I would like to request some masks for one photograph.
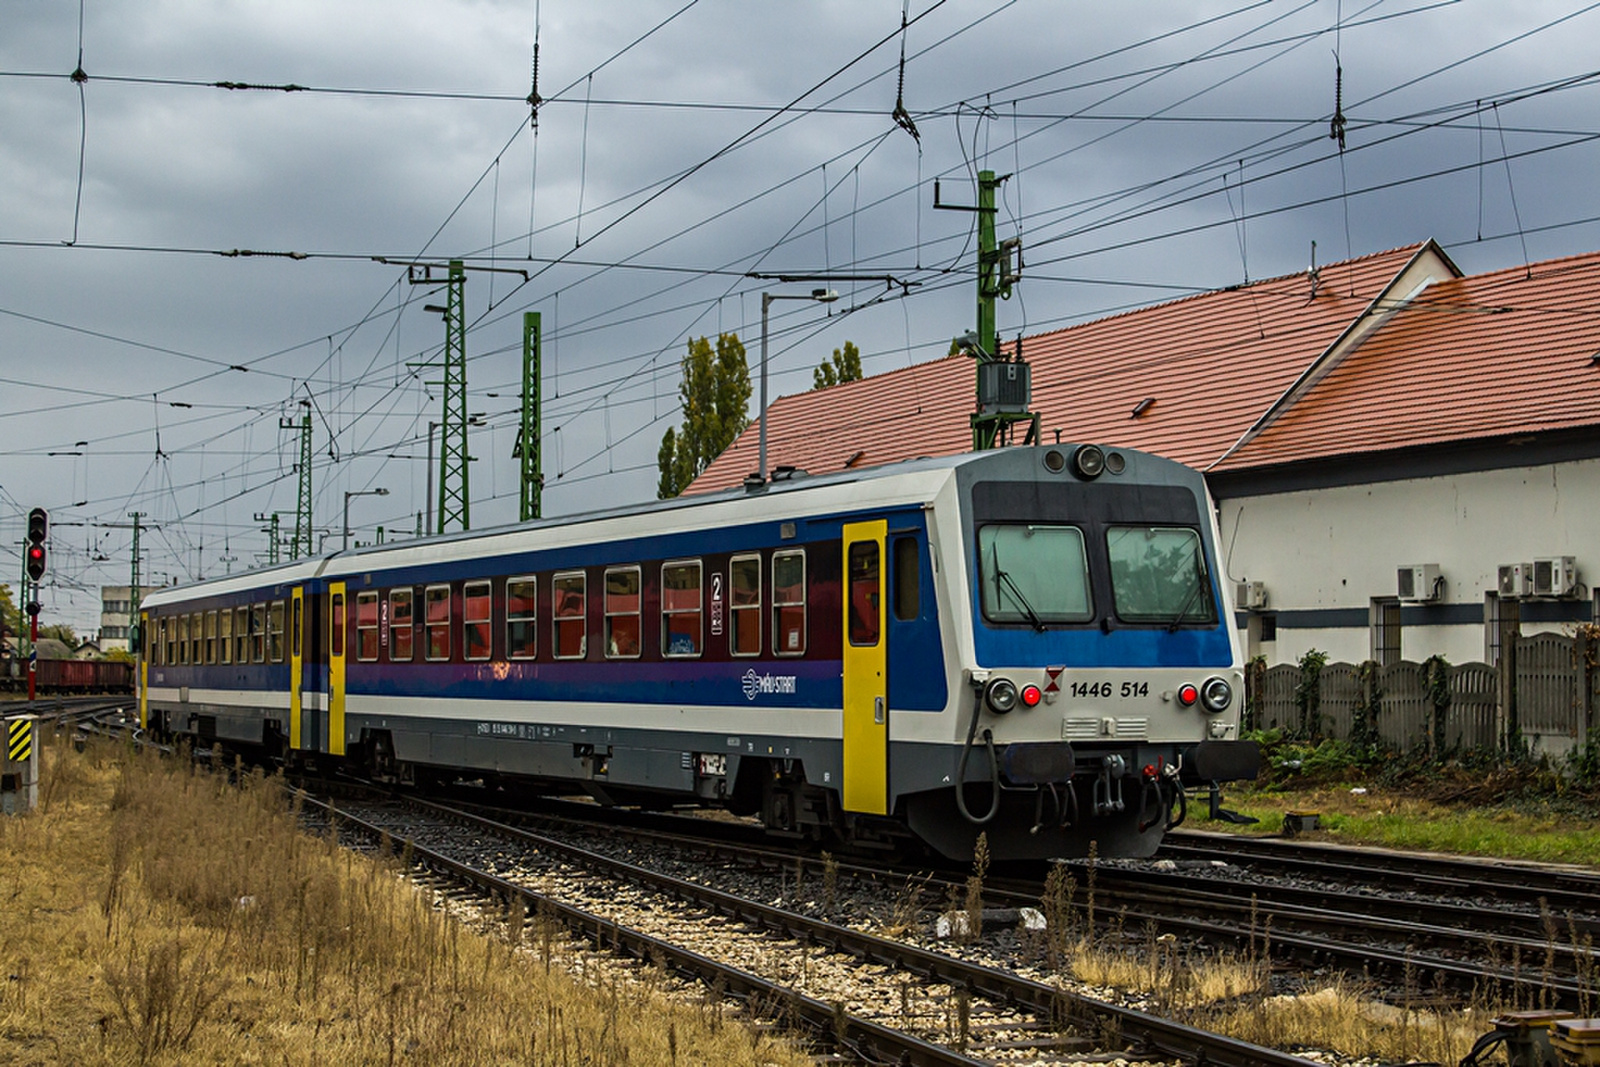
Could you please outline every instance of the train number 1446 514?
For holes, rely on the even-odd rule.
[[[1070,695],[1075,698],[1099,698],[1103,699],[1145,697],[1149,695],[1149,683],[1145,681],[1123,681],[1119,683],[1108,681],[1096,682],[1072,682],[1070,688]]]

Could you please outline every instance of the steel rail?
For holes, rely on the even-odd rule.
[[[700,884],[651,870],[451,806],[407,796],[403,802],[483,830],[514,837],[587,869],[598,869],[760,928],[769,929],[844,952],[864,961],[879,962],[971,992],[996,1002],[1029,1010],[1045,1019],[1064,1019],[1134,1038],[1143,1053],[1226,1067],[1304,1067],[1309,1061],[1297,1056],[1230,1038],[1129,1008],[1102,1002],[1041,982],[752,901]]]

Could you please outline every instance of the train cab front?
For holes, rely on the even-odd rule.
[[[915,830],[946,854],[961,857],[982,832],[992,854],[1016,858],[1148,856],[1186,812],[1186,791],[1216,782],[1255,778],[1260,762],[1256,744],[1240,739],[1243,675],[1236,639],[1224,609],[1208,501],[1198,472],[1144,453],[1099,453],[1093,472],[1074,471],[1075,457],[1056,470],[1044,449],[1017,449],[1007,463],[968,486],[965,541],[973,653],[957,705],[950,786],[915,797],[907,810]]]

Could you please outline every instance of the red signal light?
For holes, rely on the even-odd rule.
[[[26,570],[29,578],[35,581],[41,579],[46,569],[46,551],[42,545],[36,544],[30,544],[26,550]]]
[[[1178,699],[1181,705],[1188,707],[1194,705],[1200,695],[1195,685],[1187,683],[1179,687],[1178,694]]]
[[[1038,686],[1030,684],[1023,687],[1021,691],[1021,700],[1024,706],[1030,708],[1037,706],[1040,702],[1042,698],[1042,692]]]

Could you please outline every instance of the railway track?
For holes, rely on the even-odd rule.
[[[1217,861],[1248,866],[1250,870],[1346,885],[1358,882],[1365,887],[1491,902],[1538,914],[1541,910],[1585,916],[1592,920],[1600,910],[1600,871],[1550,865],[1411,852],[1293,840],[1254,838],[1225,834],[1184,831],[1169,834],[1158,855],[1176,860]]]
[[[931,1064],[1079,1062],[1086,1055],[1133,1046],[1136,1059],[1217,1064],[1304,1065],[1305,1059],[1217,1035],[1141,1011],[1088,998],[1056,985],[819,919],[460,810],[409,797],[403,804],[341,801],[336,810],[341,836],[356,827],[371,841],[386,840],[429,868],[497,900],[520,899],[523,914],[551,914],[598,945],[615,946],[636,958],[658,960],[713,986],[740,992],[778,1017],[800,1021],[815,1033],[829,1035],[866,1062]],[[669,915],[673,920],[665,937],[657,931]]]
[[[1353,891],[1361,877],[1346,863],[1342,884],[1258,877],[1253,867],[1208,868],[1217,858],[1191,856],[1178,865],[1120,861],[1095,865],[1095,908],[1103,924],[1113,922],[1126,931],[1147,931],[1187,944],[1208,944],[1242,952],[1266,951],[1282,974],[1339,971],[1377,986],[1381,996],[1398,1002],[1491,999],[1509,1005],[1547,1005],[1588,1012],[1598,1000],[1593,946],[1597,897],[1585,898],[1589,908],[1573,914],[1524,905],[1520,911],[1479,906],[1471,902],[1470,885],[1457,880],[1446,897],[1410,891],[1402,898],[1385,897],[1368,886]],[[741,824],[614,812],[585,805],[567,805],[565,816],[494,812],[497,818],[573,820],[595,833],[619,836],[626,843],[646,834],[683,853],[701,855],[708,864],[734,863],[795,870],[808,879],[824,877],[824,861],[779,851]],[[1041,878],[989,878],[983,893],[988,904],[1011,909],[1037,906],[1045,887]],[[885,884],[915,873],[904,865],[837,863],[840,873]],[[928,875],[934,894],[964,887],[965,872],[949,870]],[[1074,869],[1081,896],[1074,902],[1080,917],[1090,909],[1083,888],[1090,878],[1086,864]],[[586,820],[592,818],[611,824],[599,830]]]

